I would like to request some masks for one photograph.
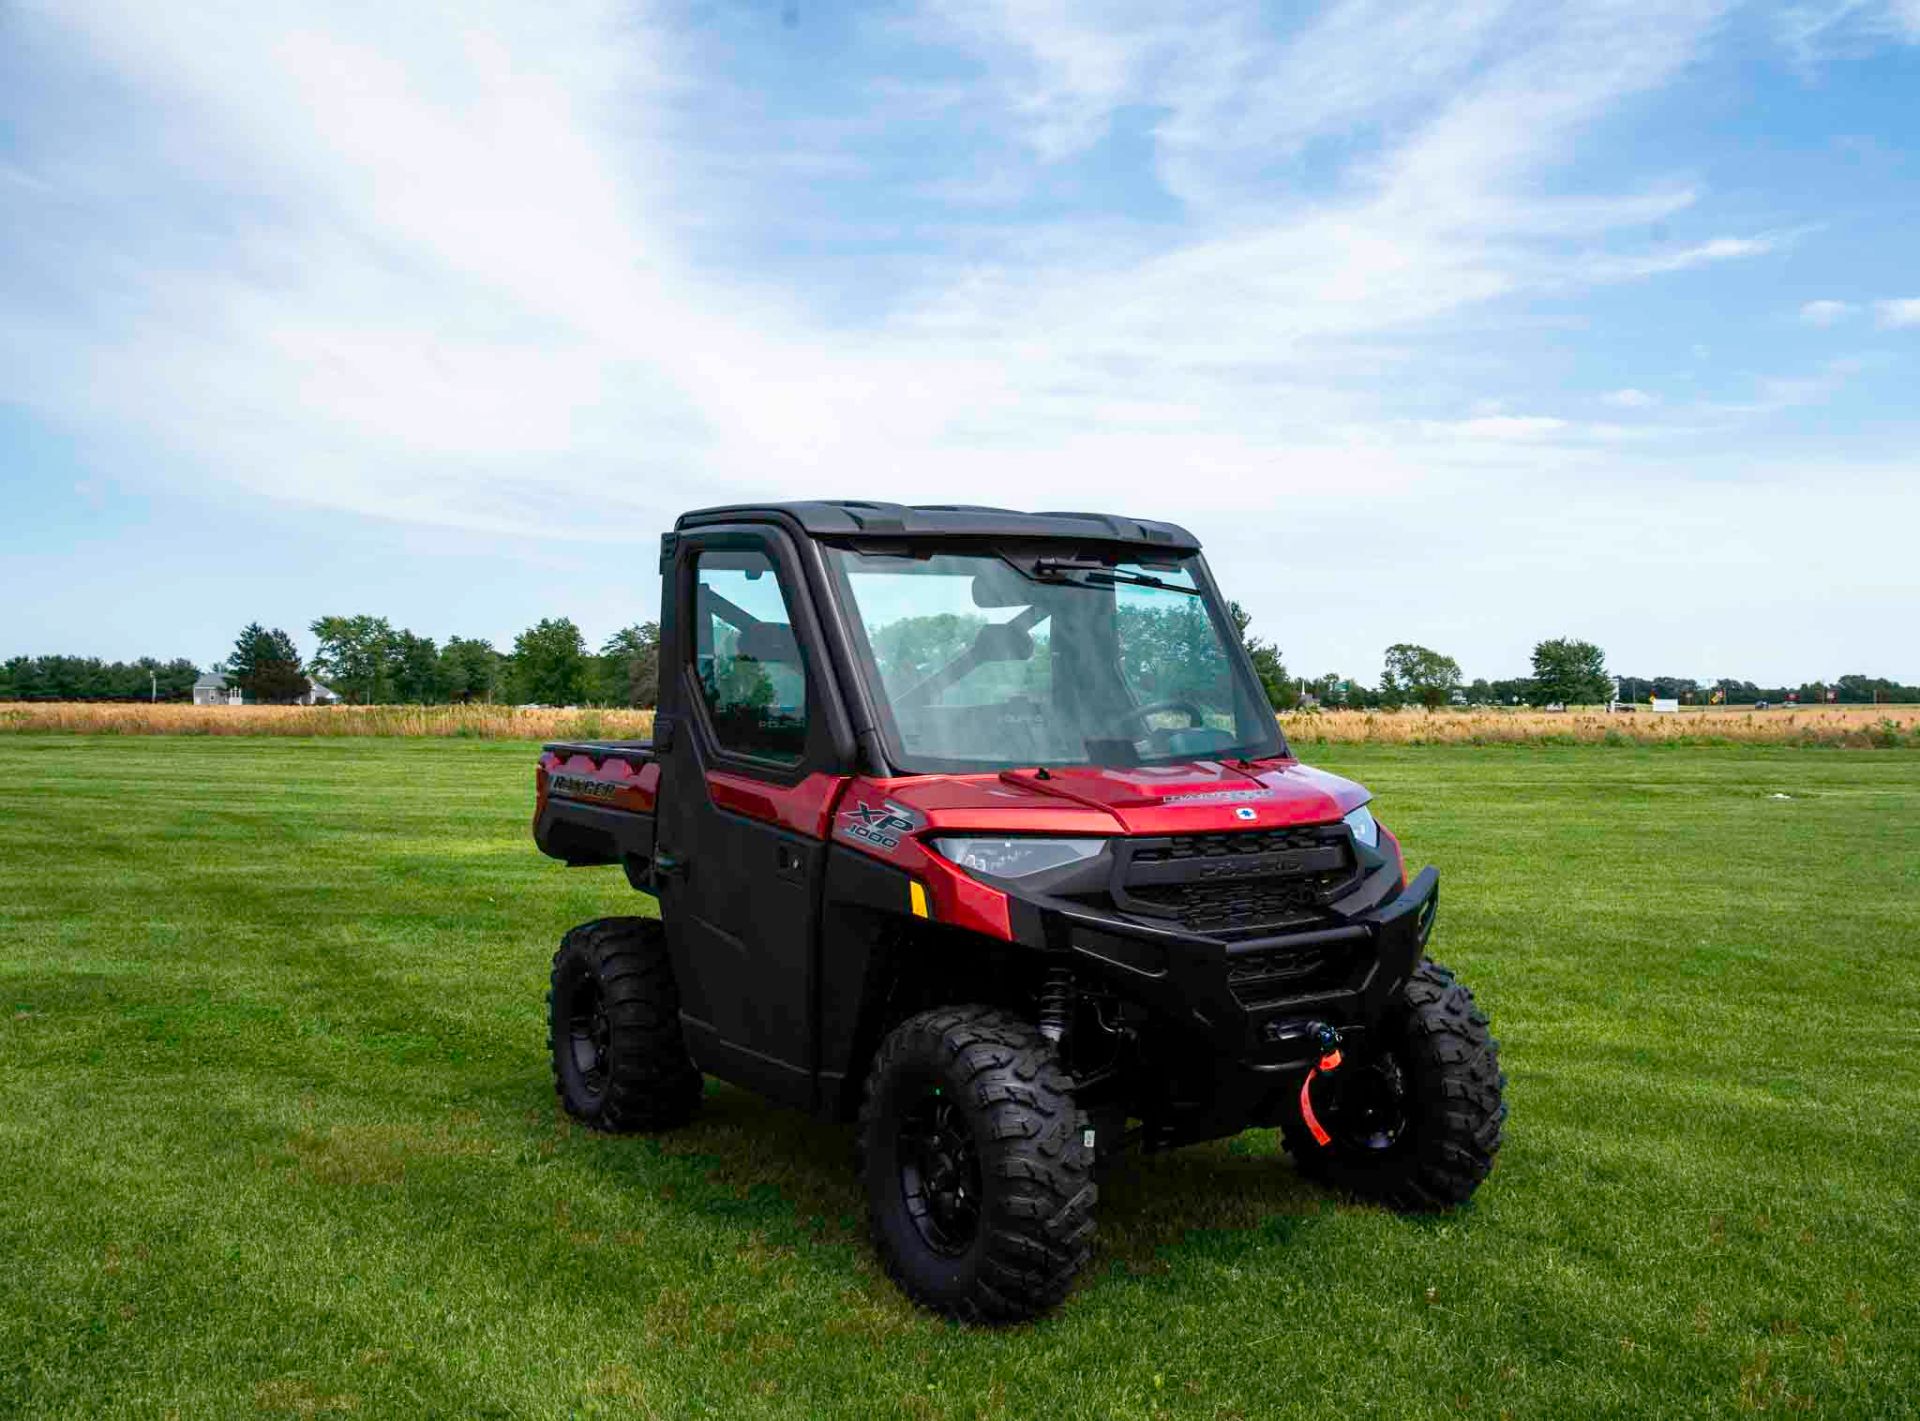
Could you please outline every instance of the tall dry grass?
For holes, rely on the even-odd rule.
[[[1297,746],[1331,743],[1436,744],[1550,744],[1733,743],[1920,749],[1920,706],[1849,706],[1771,710],[1690,708],[1676,715],[1608,714],[1596,709],[1563,713],[1499,708],[1426,712],[1317,711],[1285,715],[1280,719]],[[215,735],[443,737],[530,741],[577,738],[644,738],[652,733],[652,711],[533,709],[499,706],[256,707],[79,703],[0,703],[0,732]]]
[[[652,733],[653,711],[531,709],[494,705],[442,706],[248,706],[116,703],[31,702],[0,705],[0,731],[120,735],[153,734],[251,736],[321,736],[440,737],[532,741],[577,738],[644,738]]]
[[[1883,748],[1920,748],[1920,706],[1836,706],[1756,710],[1749,708],[1686,708],[1676,714],[1608,713],[1598,708],[1560,712],[1507,708],[1382,711],[1324,710],[1282,715],[1282,723],[1295,745],[1322,743],[1451,744],[1597,744],[1724,743]]]

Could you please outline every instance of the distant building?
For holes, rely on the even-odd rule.
[[[239,705],[243,703],[243,695],[239,688],[229,686],[225,675],[209,673],[198,678],[192,689],[192,699],[194,705]]]
[[[192,689],[192,700],[194,705],[243,705],[246,698],[238,687],[229,685],[226,676],[216,673],[210,673],[199,677]],[[339,705],[343,698],[326,686],[309,678],[307,691],[298,698],[295,703],[305,705]]]

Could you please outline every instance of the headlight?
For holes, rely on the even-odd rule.
[[[1350,829],[1356,842],[1370,849],[1377,848],[1379,837],[1379,827],[1369,808],[1364,805],[1346,814],[1343,821]]]
[[[932,845],[943,857],[966,870],[1004,878],[1019,878],[1086,860],[1098,854],[1105,841],[1101,839],[1083,839],[943,837],[932,839]]]

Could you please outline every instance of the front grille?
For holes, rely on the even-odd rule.
[[[1270,854],[1314,848],[1345,838],[1339,830],[1330,826],[1310,826],[1266,830],[1238,831],[1183,835],[1142,842],[1133,849],[1133,863],[1176,862],[1200,859]]]
[[[1303,879],[1248,880],[1239,883],[1166,885],[1137,888],[1128,894],[1138,905],[1176,919],[1185,930],[1213,935],[1230,935],[1240,929],[1256,927],[1263,931],[1318,922],[1322,916],[1320,890],[1311,880]]]
[[[1132,841],[1124,848],[1113,897],[1120,910],[1174,922],[1187,931],[1232,939],[1308,927],[1327,920],[1326,905],[1351,887],[1359,875],[1350,838],[1341,824],[1183,835]]]

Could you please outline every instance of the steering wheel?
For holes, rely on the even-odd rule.
[[[1169,699],[1137,707],[1123,714],[1123,719],[1130,721],[1137,720],[1144,722],[1147,717],[1163,711],[1184,711],[1189,717],[1190,728],[1205,728],[1205,714],[1195,703],[1182,699]]]

